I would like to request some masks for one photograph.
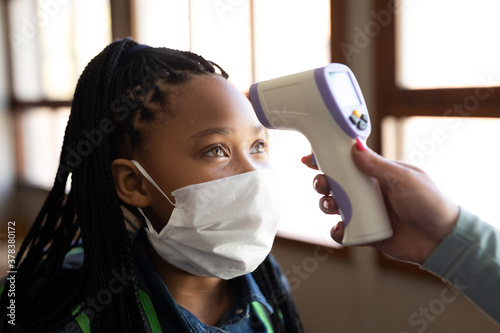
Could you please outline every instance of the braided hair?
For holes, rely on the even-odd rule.
[[[277,269],[268,255],[268,257],[252,274],[263,294],[270,303],[273,308],[273,312],[270,316],[271,321],[276,333],[303,332],[302,322],[301,321],[299,315],[289,292],[285,287],[280,278],[281,272],[278,272]]]
[[[92,332],[146,332],[148,325],[139,299],[138,284],[130,236],[125,222],[123,204],[117,195],[111,171],[111,160],[120,157],[127,157],[128,151],[141,146],[147,133],[147,125],[173,113],[168,106],[168,87],[188,80],[196,75],[220,75],[227,79],[228,75],[221,67],[193,53],[163,48],[142,47],[129,37],[111,43],[87,65],[77,84],[65,133],[58,171],[52,188],[19,251],[17,258],[17,284],[32,287],[27,289],[31,302],[19,302],[17,309],[18,327],[30,332],[47,330],[54,327],[78,304],[109,289],[109,284],[118,274],[128,279],[120,292],[110,296],[106,305],[89,317]],[[272,303],[276,310],[272,321],[278,332],[298,332],[297,314],[290,300]],[[84,251],[83,269],[77,274],[73,274],[70,288],[62,288],[67,277],[62,265],[68,251],[80,244]],[[274,270],[264,264],[253,274],[266,295],[281,288],[275,279],[269,279]],[[2,307],[7,305],[7,298],[4,292],[0,301]],[[284,328],[283,323],[293,323],[294,329]],[[70,189],[66,194],[68,179],[72,179]],[[277,317],[279,312],[285,317],[283,322]],[[134,212],[134,207],[125,207]]]

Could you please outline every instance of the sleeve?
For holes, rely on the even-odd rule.
[[[500,324],[500,232],[491,225],[483,221],[478,217],[461,208],[459,218],[455,227],[452,231],[434,251],[425,262],[422,267],[447,280],[460,290],[479,307]]]

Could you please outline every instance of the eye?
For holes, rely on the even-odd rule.
[[[229,156],[226,150],[223,146],[219,145],[210,149],[205,155],[205,156],[216,157],[227,157]]]
[[[252,155],[253,154],[260,153],[265,153],[266,151],[266,146],[264,142],[262,141],[261,141],[256,144],[255,144],[251,150]]]

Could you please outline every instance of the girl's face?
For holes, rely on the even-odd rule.
[[[164,192],[172,199],[170,193],[174,190],[185,186],[270,167],[270,163],[266,149],[266,132],[260,124],[248,99],[223,78],[217,76],[204,75],[193,78],[178,89],[174,88],[170,93],[169,106],[173,111],[174,117],[165,119],[148,129],[142,151],[137,151],[132,157],[140,163]],[[160,220],[166,221],[173,208],[161,194],[149,182],[143,181],[151,197],[151,207]],[[154,217],[151,221],[156,229],[162,227],[159,221],[155,224]]]

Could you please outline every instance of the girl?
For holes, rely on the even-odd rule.
[[[65,135],[58,172],[53,187],[18,254],[16,310],[16,326],[9,326],[3,315],[3,331],[43,332],[302,332],[302,327],[284,278],[277,264],[269,253],[279,220],[266,147],[266,133],[259,123],[248,100],[229,83],[227,73],[217,65],[195,54],[163,48],[150,48],[127,38],[112,43],[89,63],[78,82]],[[10,299],[3,292],[0,306],[5,309]],[[71,176],[71,190],[65,194],[68,177]]]

